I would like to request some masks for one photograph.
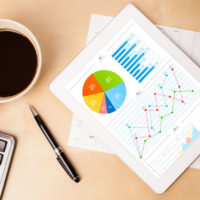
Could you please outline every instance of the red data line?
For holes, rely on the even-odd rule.
[[[136,132],[134,136],[135,138],[136,144],[138,149],[139,155],[141,154],[138,142],[137,138],[138,139],[137,135],[136,137]]]
[[[141,136],[139,137],[138,135],[137,139],[148,138],[150,137],[148,136]]]
[[[149,123],[148,122],[147,109],[145,108],[144,110],[146,114],[146,119],[148,132],[149,136],[150,136]]]
[[[178,80],[173,67],[171,66],[170,68],[173,73],[175,79],[177,83],[178,88],[181,96],[181,100],[183,100],[182,93],[180,89],[181,87]]]
[[[158,109],[148,109],[148,111],[158,111]]]
[[[157,93],[154,93],[155,101],[156,107],[157,109],[157,96],[156,98]]]
[[[173,99],[179,101],[183,103],[183,100],[175,98],[172,98],[172,96],[168,95],[170,96],[166,95],[156,93],[158,94],[156,95],[162,96],[166,96],[164,97],[171,98],[173,100]]]

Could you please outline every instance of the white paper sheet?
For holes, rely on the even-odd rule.
[[[98,136],[95,131],[86,126],[80,119],[74,116],[72,122],[71,130],[68,142],[68,145],[71,146],[91,150],[103,152],[108,153],[114,153]],[[181,29],[174,28],[163,26],[158,25],[157,27],[170,39],[181,49],[198,65],[200,66],[200,33]],[[112,17],[105,16],[96,14],[92,14],[91,17],[90,23],[87,40],[87,44],[109,23],[112,19]],[[190,167],[200,169],[200,157],[194,161]]]

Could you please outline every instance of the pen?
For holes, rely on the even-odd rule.
[[[48,129],[45,124],[40,117],[36,110],[30,104],[30,109],[38,125],[44,134],[47,139],[54,150],[57,156],[57,159],[60,164],[72,180],[78,183],[80,180],[75,170],[67,158],[64,153],[55,140]]]

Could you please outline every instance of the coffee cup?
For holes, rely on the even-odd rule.
[[[32,32],[28,28],[21,24],[15,21],[11,20],[4,19],[0,19],[0,40],[2,39],[3,43],[1,43],[0,50],[0,59],[2,55],[3,56],[0,62],[0,74],[1,72],[0,79],[1,77],[0,84],[0,103],[10,102],[24,95],[34,86],[38,79],[41,70],[42,62],[42,56],[40,47],[38,42],[36,38]],[[12,47],[9,51],[9,44]],[[1,62],[3,58],[6,61]],[[4,57],[8,57],[7,61]],[[17,85],[20,87],[17,90]],[[35,64],[35,70],[33,68]],[[22,75],[24,71],[25,75]],[[4,77],[8,75],[8,78]],[[16,55],[14,54],[16,50]],[[31,80],[26,80],[29,78]],[[19,47],[15,46],[18,45]]]

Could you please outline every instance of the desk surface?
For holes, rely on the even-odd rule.
[[[41,75],[39,80],[33,89],[23,97],[13,102],[0,105],[0,129],[2,132],[9,133],[16,137],[17,141],[17,146],[8,179],[3,198],[5,200],[40,200],[44,199],[53,200],[57,199],[80,200],[120,200],[124,199],[151,200],[169,200],[200,199],[200,170],[192,169],[188,169],[170,188],[164,195],[157,195],[150,190],[133,172],[114,155],[110,155],[68,147],[67,143],[72,117],[72,113],[66,108],[52,95],[48,89],[49,84],[85,45],[89,22],[91,12],[95,13],[114,16],[128,3],[132,3],[154,22],[154,23],[193,30],[200,31],[200,0],[147,0],[76,0],[17,0],[11,1],[5,0],[1,0],[0,11],[0,18],[6,18],[18,21],[29,27],[39,40],[43,55],[43,66]],[[39,110],[42,115],[57,139],[74,163],[82,179],[79,184],[73,183],[67,176],[56,161],[54,153],[37,126],[28,108],[28,104],[33,104]]]

